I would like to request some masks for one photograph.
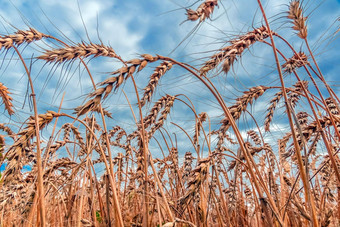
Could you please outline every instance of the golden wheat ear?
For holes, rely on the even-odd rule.
[[[293,25],[293,29],[297,31],[298,33],[297,32],[298,37],[302,38],[303,39],[307,38],[307,28],[306,23],[307,17],[304,17],[303,15],[303,11],[300,1],[291,1],[290,5],[289,6],[288,18],[292,20]]]
[[[228,73],[234,62],[237,58],[241,56],[245,49],[247,49],[256,42],[260,41],[269,37],[269,30],[264,26],[261,27],[250,32],[236,39],[230,41],[231,45],[225,47],[221,49],[217,53],[210,57],[210,60],[204,63],[200,70],[200,73],[205,75],[211,70],[216,68],[219,64],[223,62],[222,68],[225,73]]]
[[[0,36],[0,48],[1,50],[3,46],[5,49],[9,49],[16,45],[18,46],[24,43],[31,43],[31,42],[40,40],[43,38],[49,38],[50,36],[39,32],[36,30],[32,28],[26,31],[20,30],[19,30],[14,34],[4,36]]]
[[[120,58],[111,47],[106,46],[102,44],[99,44],[101,45],[90,43],[92,44],[87,44],[83,42],[84,43],[80,43],[75,46],[70,46],[63,48],[49,50],[45,51],[43,55],[39,56],[38,59],[41,59],[46,61],[47,62],[51,63],[53,62],[62,63],[66,61],[70,61],[75,60],[80,57],[84,57],[85,58],[90,56],[99,57],[99,56],[110,57],[120,59]]]
[[[186,10],[187,20],[191,21],[195,21],[199,19],[200,21],[201,22],[207,19],[210,19],[210,17],[214,10],[215,6],[218,6],[218,0],[207,0],[201,4],[196,10],[188,9]]]
[[[150,102],[155,89],[158,84],[159,79],[169,70],[172,68],[172,63],[168,62],[169,61],[164,61],[158,66],[156,68],[154,72],[151,76],[148,84],[144,89],[144,94],[141,100],[141,105],[143,106],[147,103],[145,102]]]
[[[1,83],[0,84],[0,96],[2,99],[3,104],[4,102],[5,108],[7,111],[9,115],[13,115],[14,113],[12,101],[13,100],[11,96],[8,94],[12,94],[8,91],[8,88]]]

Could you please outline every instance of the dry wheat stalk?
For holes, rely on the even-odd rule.
[[[264,122],[266,132],[270,131],[270,124],[272,121],[274,113],[274,111],[276,107],[283,95],[283,93],[284,92],[280,91],[275,94],[273,99],[270,102],[271,104],[267,109],[268,112],[265,118],[265,124]]]
[[[287,15],[288,18],[293,20],[293,29],[297,31],[298,31],[298,37],[299,37],[303,39],[307,38],[307,30],[306,23],[307,17],[304,17],[303,14],[303,10],[300,4],[300,2],[299,0],[297,1],[295,0],[290,2],[288,16]]]
[[[120,141],[123,137],[124,135],[126,138],[127,134],[125,131],[126,130],[122,130],[117,134],[116,139],[116,143],[120,143]]]
[[[145,175],[144,171],[145,167],[144,162],[145,164],[144,157],[144,150],[145,152],[143,140],[142,138],[148,138],[147,136],[147,132],[145,131],[146,132],[141,132],[144,133],[144,136],[140,135],[137,137],[138,143],[138,149],[136,150],[137,166],[137,173],[136,171],[137,180],[140,186],[144,185],[146,182],[144,181],[145,177]]]
[[[177,171],[178,169],[178,161],[179,157],[178,156],[178,152],[177,148],[173,147],[172,147],[169,152],[169,156],[171,163],[171,167],[172,169]]]
[[[289,179],[291,178],[285,175],[283,175],[283,179],[287,186],[291,187],[292,185],[293,184],[291,179]]]
[[[12,101],[12,97],[8,94],[12,94],[8,91],[8,89],[7,87],[2,84],[4,83],[0,83],[0,96],[2,99],[3,104],[4,102],[5,108],[7,111],[9,115],[13,115],[14,113]]]
[[[201,74],[205,74],[209,71],[215,68],[223,61],[223,65],[222,67],[224,72],[227,73],[235,61],[237,56],[241,56],[244,50],[249,48],[253,44],[258,41],[260,41],[268,37],[268,31],[267,27],[263,26],[259,28],[244,35],[237,39],[230,41],[231,45],[220,49],[218,53],[214,54],[209,61],[208,61],[202,66],[200,70]]]
[[[231,114],[235,120],[238,120],[240,117],[242,112],[244,112],[249,104],[251,105],[255,99],[256,100],[259,97],[263,95],[264,93],[268,88],[269,87],[263,86],[257,86],[249,89],[249,91],[242,92],[245,93],[240,97],[236,99],[236,103],[233,105],[229,107]],[[226,118],[225,117],[222,121],[224,127],[229,127],[229,120]]]
[[[334,211],[331,209],[326,212],[323,212],[322,215],[323,217],[321,223],[321,227],[325,227],[330,226],[331,222],[331,218],[333,214]]]
[[[71,131],[72,131],[75,136],[77,141],[78,141],[79,147],[82,149],[80,149],[78,154],[80,155],[84,155],[86,150],[86,148],[85,143],[80,131],[79,130],[79,129],[72,124],[68,123],[68,126]]]
[[[239,192],[240,191],[236,190],[236,184],[234,180],[230,180],[229,183],[229,187],[226,188],[222,191],[227,195],[228,201],[228,208],[231,209],[235,209],[235,202],[237,197],[238,197]]]
[[[124,145],[119,141],[121,140],[120,135],[125,135],[126,137],[126,133],[125,131],[121,131],[117,136],[115,140],[116,141],[110,141],[110,145],[118,147],[124,149],[126,152],[126,157],[130,156],[132,152],[137,152],[136,148],[131,145],[132,136],[134,138],[136,138],[138,135],[139,134],[131,136],[131,133],[128,137],[127,135],[127,139]],[[106,145],[106,144],[105,140],[102,140],[103,146],[104,148]]]
[[[178,163],[178,152],[177,148],[173,147],[169,150],[169,159],[170,163],[169,165],[170,173],[169,180],[176,183],[176,181],[180,176],[178,172],[179,168]]]
[[[96,112],[100,114],[101,112],[102,110],[105,117],[106,116],[112,119],[112,114],[104,108],[100,108],[100,106],[96,105],[98,106],[94,106],[91,110],[92,112]]]
[[[187,152],[184,157],[184,164],[179,167],[181,150],[170,146],[168,156],[154,161],[158,163],[158,174],[149,174],[146,166],[148,162],[144,145],[148,145],[148,139],[142,142],[142,137],[158,136],[155,132],[163,125],[174,103],[175,96],[166,95],[156,102],[149,113],[137,124],[137,130],[128,135],[125,130],[118,126],[106,133],[95,118],[85,117],[84,122],[90,125],[100,140],[92,141],[93,135],[89,129],[83,130],[70,123],[63,125],[61,131],[62,139],[52,136],[53,145],[44,146],[43,150],[52,154],[64,146],[72,159],[46,159],[43,180],[44,184],[48,224],[59,226],[65,225],[73,226],[76,219],[79,225],[90,226],[118,225],[116,211],[113,207],[112,200],[113,191],[117,189],[125,226],[153,226],[165,224],[165,226],[190,225],[222,226],[225,222],[227,226],[264,226],[273,220],[273,225],[298,226],[308,225],[312,217],[305,205],[306,202],[296,188],[298,182],[295,166],[288,158],[295,152],[288,144],[292,139],[292,133],[287,133],[279,142],[280,166],[275,165],[275,157],[271,146],[260,139],[254,131],[247,132],[251,141],[242,144],[253,156],[262,151],[260,157],[254,157],[259,168],[254,177],[250,179],[244,162],[245,157],[239,148],[238,157],[227,167],[234,168],[234,172],[225,172],[224,163],[227,151],[234,155],[235,152],[223,146],[225,138],[235,144],[227,134],[230,123],[227,118],[223,118],[221,128],[214,133],[218,135],[217,149],[213,150],[209,141],[203,141],[202,152],[213,151],[209,157],[198,161],[196,168],[192,169],[193,159],[191,152]],[[36,183],[37,168],[34,164],[36,156],[34,152],[38,144],[35,144],[34,119],[31,118],[24,129],[16,135],[6,125],[0,124],[0,130],[14,137],[19,136],[12,146],[4,146],[4,137],[0,134],[0,152],[5,151],[1,158],[9,158],[8,171],[0,188],[0,222],[5,226],[40,225],[37,213],[41,210],[37,204]],[[320,117],[321,127],[304,112],[300,112],[296,115],[302,134],[298,133],[295,139],[302,145],[304,139],[309,147],[308,155],[313,155],[310,168],[315,174],[311,182],[313,186],[310,195],[314,198],[318,213],[318,223],[322,226],[336,226],[338,221],[337,208],[340,199],[334,174],[334,170],[327,155],[320,160],[313,153],[320,136],[320,129],[326,133],[326,138],[332,145],[331,154],[339,150],[338,141],[333,138],[334,130],[340,130],[339,109],[335,92],[332,97],[325,100],[337,128],[333,130],[331,118],[327,116]],[[165,57],[145,55],[140,58],[125,62],[124,67],[112,73],[114,76],[107,79],[90,95],[90,100],[76,110],[79,116],[90,111],[102,112],[101,101],[120,87],[127,78],[146,67],[148,63],[160,60],[172,61]],[[223,68],[227,72],[238,57],[256,41],[261,41],[269,35],[267,29],[260,28],[232,41],[229,47],[220,49],[221,55],[214,55],[202,70],[202,75],[224,62]],[[85,166],[79,156],[86,150],[94,149],[102,156],[103,147],[105,159],[112,159],[105,151],[112,147],[126,150],[126,154],[119,153],[114,159],[113,179],[118,178],[118,184],[108,184],[108,175],[112,175],[109,167],[103,178],[94,166]],[[269,88],[262,86],[258,86],[250,89],[237,99],[235,104],[228,108],[235,120],[240,119],[249,106]],[[59,55],[46,60],[59,67],[60,63],[91,55],[98,56],[93,51],[86,52],[91,44],[81,47],[75,47],[56,49]],[[161,62],[155,69],[145,90],[142,105],[150,101],[159,80],[169,68],[168,62]],[[188,20],[200,22],[209,18],[218,0],[201,0],[201,4],[196,11],[187,10]],[[306,19],[302,17],[301,1],[291,1],[290,18],[294,20],[294,29],[298,30],[302,39],[308,35],[304,33]],[[295,72],[298,67],[308,64],[306,56],[300,52],[289,59],[282,66],[287,73]],[[306,82],[294,85],[283,92],[287,92],[289,103],[296,109],[304,87],[308,90]],[[265,124],[268,131],[275,111],[283,94],[280,90],[270,102]],[[200,144],[199,140],[206,114],[202,113],[195,119],[194,150]],[[4,42],[0,40],[0,44],[6,48],[15,47],[25,41],[20,41],[20,37],[35,34],[22,34]],[[270,203],[269,216],[259,202],[266,202],[270,197],[275,201]],[[165,189],[165,195],[160,195],[161,187],[157,188],[154,181],[158,178]],[[28,164],[34,167],[27,175],[21,171],[23,165]],[[279,168],[283,169],[280,179],[282,196],[278,199],[278,176],[281,172]],[[94,161],[89,155],[87,165],[103,162],[104,156]],[[40,115],[42,127],[49,123]],[[186,221],[170,217],[172,212]],[[167,136],[160,146],[169,145]],[[260,195],[262,190],[269,190],[264,197]],[[170,206],[172,210],[164,212],[165,206]],[[260,190],[256,184],[257,180],[261,181]],[[104,115],[110,116],[110,112],[104,110]],[[315,168],[321,162],[324,168]],[[71,48],[74,52],[72,57],[70,52],[66,54]],[[309,111],[307,106],[302,106],[304,111]],[[268,216],[268,223],[264,220],[263,216]],[[226,195],[229,202],[223,201]],[[81,164],[75,162],[79,157]],[[142,189],[145,184],[149,189]],[[292,197],[288,197],[288,193],[292,193]],[[69,142],[73,146],[66,146]]]
[[[329,110],[332,115],[337,117],[339,120],[340,115],[339,114],[339,109],[340,111],[338,103],[334,103],[333,99],[330,97],[326,99],[325,100],[326,104]],[[336,122],[335,124],[336,126],[336,130],[340,131],[340,122]],[[340,138],[336,137],[337,141],[339,141],[339,139]]]
[[[199,18],[200,22],[201,22],[207,19],[207,18],[210,19],[210,15],[213,13],[215,6],[219,5],[218,4],[218,0],[205,0],[196,10],[188,9],[186,10],[187,20],[194,21],[198,20]]]
[[[223,146],[225,140],[226,140],[232,144],[237,144],[237,142],[232,139],[227,133],[227,129],[229,128],[223,128],[223,130],[221,130],[213,131],[212,134],[216,134],[218,135],[217,138],[218,140],[216,146],[216,150],[214,152],[220,153],[224,151],[225,150]]]
[[[326,155],[320,165],[320,166],[324,166],[323,167],[320,172],[320,178],[322,187],[327,187],[328,183],[329,185],[329,180],[331,176],[332,172],[332,169],[330,163],[328,161],[328,155]]]
[[[88,116],[83,119],[83,120],[87,125],[92,126],[93,124],[93,128],[98,131],[102,131],[103,130],[101,126],[98,123],[96,119],[97,118],[88,117]]]
[[[65,141],[57,141],[52,145],[50,146],[49,153],[50,157],[52,154],[56,154],[54,153],[62,147],[65,146],[67,142]]]
[[[154,104],[154,105],[147,116],[143,119],[144,124],[144,128],[148,128],[149,127],[156,122],[158,114],[160,113],[161,109],[165,108],[167,104],[167,103],[170,99],[171,96],[170,95],[166,95],[162,97]],[[139,121],[138,126],[139,130],[140,129],[141,125]]]
[[[296,116],[298,120],[298,122],[301,128],[303,129],[307,126],[308,120],[308,116],[309,116],[307,112],[300,112],[296,114]]]
[[[125,132],[125,130],[119,126],[117,126],[113,127],[110,131],[109,129],[108,136],[110,140],[112,138],[118,133],[116,132],[123,131]]]
[[[280,157],[281,160],[279,160],[283,163],[287,162],[287,158],[291,156],[293,154],[289,151],[286,151],[288,141],[289,141],[291,137],[291,133],[286,133],[286,134],[283,138],[278,140],[279,149]]]
[[[62,128],[64,131],[63,140],[65,141],[69,141],[70,139],[70,135],[71,129],[70,125],[72,124],[69,123],[67,123],[63,125]]]

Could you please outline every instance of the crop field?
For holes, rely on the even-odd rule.
[[[340,225],[340,108],[339,104],[340,44],[340,1],[256,0],[142,1],[52,1],[31,11],[25,11],[32,3],[11,2],[11,11],[0,11],[0,167],[0,226],[160,226],[169,227],[250,226],[292,226],[335,227]],[[73,12],[59,10],[67,4],[73,5],[64,8]]]

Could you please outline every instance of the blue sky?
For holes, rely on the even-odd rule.
[[[49,33],[65,40],[64,35],[75,43],[83,41],[98,43],[97,29],[103,43],[112,46],[126,61],[144,53],[168,55],[192,30],[198,22],[186,22],[180,25],[185,19],[185,8],[196,2],[192,0],[151,0],[147,1],[127,0],[122,1],[114,0],[79,0],[79,7],[86,27],[85,31],[80,15],[77,0],[44,0],[38,1],[26,0],[1,0],[0,15],[2,15],[0,33],[7,34],[16,31],[11,25],[21,29],[27,29],[27,24],[44,33]],[[230,39],[251,30],[263,23],[256,1],[244,0],[234,1],[220,1],[220,6],[213,15],[212,20],[202,24],[199,28],[172,53],[171,57],[199,66],[203,58],[214,52],[204,53],[222,47]],[[339,34],[334,35],[339,26],[340,4],[338,0],[316,1],[304,1],[304,7],[308,16],[309,40],[327,80],[331,82],[335,90],[339,95]],[[56,110],[61,98],[61,93],[66,92],[66,98],[63,104],[63,112],[70,112],[84,101],[87,94],[92,91],[91,84],[85,73],[79,69],[76,61],[70,68],[53,71],[53,66],[34,63],[32,71],[39,100],[39,112],[43,113],[50,109]],[[275,71],[272,50],[262,44],[253,46],[235,65],[233,70],[227,76],[223,74],[213,79],[229,105],[234,103],[235,95],[239,95],[250,87],[258,85],[280,85]],[[167,93],[174,95],[181,93],[187,94],[194,103],[199,112],[207,112],[211,117],[212,123],[217,124],[221,119],[222,112],[207,90],[198,81],[179,69],[174,69],[161,80],[153,101]],[[26,98],[27,81],[20,63],[15,60],[8,64],[8,59],[12,57],[12,51],[7,54],[3,51],[1,57],[5,63],[0,69],[0,82],[4,83],[13,94],[16,115],[9,118],[0,106],[0,122],[8,123],[14,127],[20,127],[22,122],[33,113]],[[290,41],[297,50],[304,48],[301,41],[294,34],[288,21],[285,17],[289,1],[281,0],[271,0],[263,2],[273,28]],[[121,125],[126,128],[132,128],[134,123],[125,98],[120,90],[103,104],[113,113],[113,120],[109,119],[109,126]],[[111,59],[99,58],[88,63],[94,75],[97,83],[108,77],[107,73],[116,70],[120,65]],[[185,106],[177,103],[169,119],[179,124],[193,133],[194,123],[192,115]],[[276,91],[258,100],[255,108],[249,108],[262,124],[270,96]],[[277,113],[277,125],[266,137],[270,141],[277,131],[281,136],[286,126],[284,114]],[[39,42],[24,49],[26,58],[38,54],[42,47],[47,47],[47,43]],[[146,85],[155,65],[137,76],[138,85],[140,90]],[[130,80],[122,87],[133,104],[136,100]],[[243,117],[241,125],[245,131],[256,127],[248,117]],[[183,153],[193,148],[186,139],[178,139]],[[183,134],[171,124],[167,124],[168,130],[178,133],[178,138],[184,138]],[[290,52],[278,41],[278,45],[290,58]],[[287,75],[287,83],[295,83],[294,79]],[[52,128],[48,127],[45,131],[46,135]],[[69,120],[61,120],[61,125]],[[192,7],[196,9],[200,2]]]

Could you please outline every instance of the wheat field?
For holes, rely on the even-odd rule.
[[[180,15],[186,18],[183,24],[193,29],[170,47],[171,52],[134,53],[134,57],[128,59],[116,50],[115,43],[94,42],[84,37],[78,42],[59,29],[55,32],[42,31],[28,23],[26,29],[19,29],[7,22],[12,31],[0,36],[1,65],[0,90],[0,153],[1,169],[0,192],[0,226],[247,226],[340,226],[340,130],[339,81],[330,81],[324,72],[328,68],[319,62],[322,55],[315,44],[339,48],[336,42],[340,28],[340,18],[331,18],[334,22],[330,28],[311,25],[314,9],[309,1],[291,0],[279,5],[281,13],[270,17],[265,1],[257,1],[256,15],[249,16],[253,23],[244,28],[238,28],[222,39],[216,37],[216,43],[190,46],[204,24],[213,27],[220,15],[227,16],[226,0],[200,0],[163,17]],[[7,66],[23,69],[17,87],[7,85],[12,75]],[[186,50],[189,45],[194,54],[185,56],[176,53]],[[249,79],[242,79],[238,72],[248,70]],[[322,37],[310,38],[314,30],[322,31]],[[104,73],[101,68],[105,64],[113,70]],[[219,30],[219,37],[226,34]]]

